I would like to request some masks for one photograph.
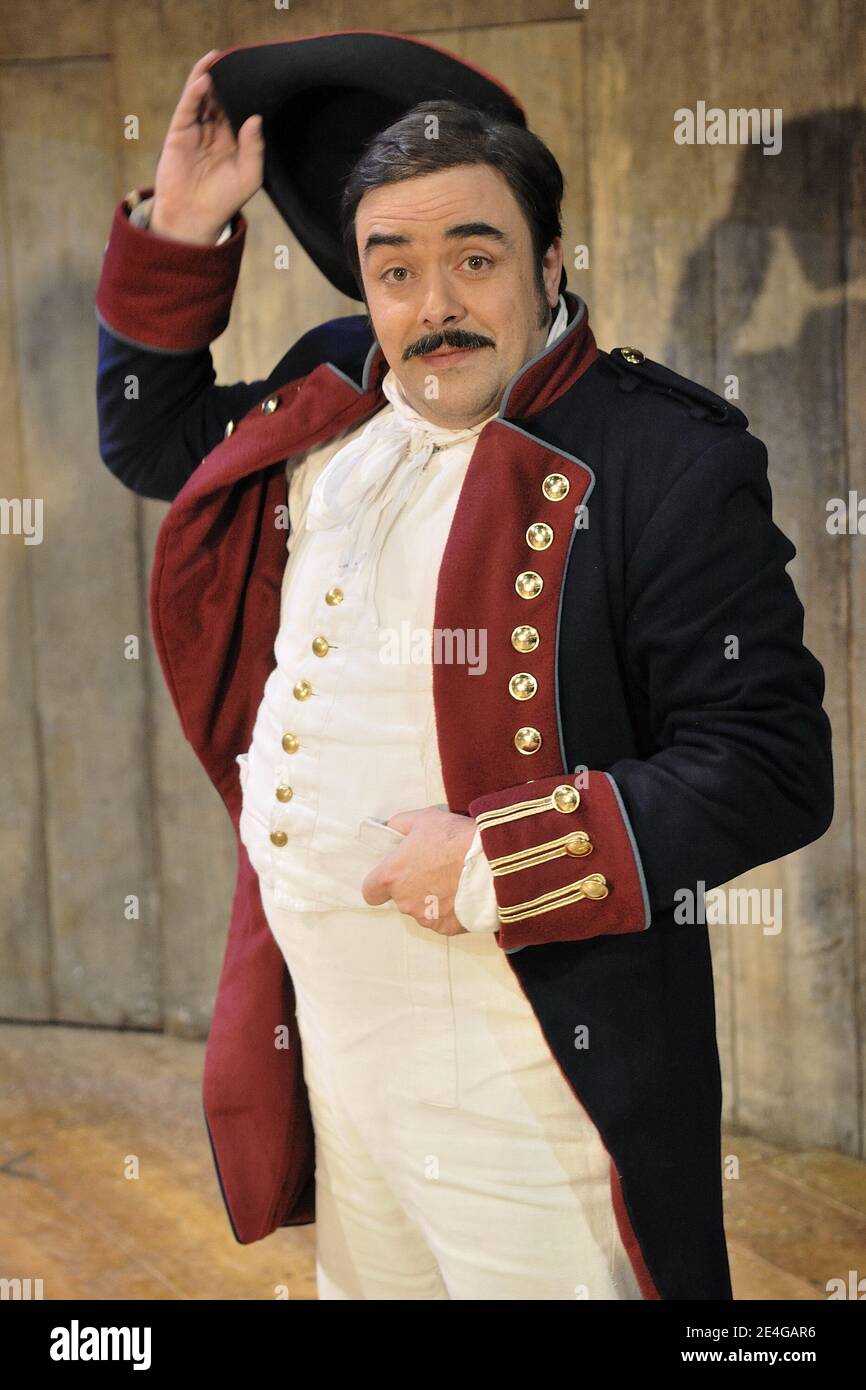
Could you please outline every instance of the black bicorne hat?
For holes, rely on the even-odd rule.
[[[448,98],[476,107],[525,127],[527,122],[522,106],[498,80],[447,51],[407,36],[375,31],[343,31],[316,36],[237,47],[220,52],[208,67],[214,89],[235,134],[250,115],[261,112],[265,144],[264,189],[305,250],[332,285],[353,300],[362,298],[343,250],[339,213],[340,198],[347,176],[369,140],[421,101]]]

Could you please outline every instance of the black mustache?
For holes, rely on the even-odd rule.
[[[410,346],[403,354],[404,362],[417,355],[424,355],[436,351],[443,346],[458,349],[480,348],[489,346],[494,347],[493,341],[481,335],[458,329],[447,329],[440,333],[428,335]]]

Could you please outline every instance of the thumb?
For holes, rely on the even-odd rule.
[[[261,186],[264,146],[261,115],[257,113],[247,118],[239,129],[237,137],[237,162],[239,174],[244,184],[255,191]]]

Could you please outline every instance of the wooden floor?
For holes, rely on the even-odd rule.
[[[231,1233],[220,1196],[202,1116],[200,1094],[204,1044],[151,1034],[64,1027],[0,1025],[0,1277],[42,1278],[44,1299],[275,1299],[315,1299],[314,1226],[282,1230],[252,1246],[238,1246]],[[792,1152],[751,1137],[726,1133],[723,1151],[739,1160],[739,1177],[726,1182],[726,1226],[736,1299],[826,1299],[826,1281],[866,1269],[866,1164],[822,1149]],[[131,1156],[138,1161],[138,1178],[123,1176]]]

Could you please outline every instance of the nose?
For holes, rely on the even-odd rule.
[[[465,307],[458,293],[458,288],[447,274],[437,270],[430,273],[426,281],[419,311],[419,321],[426,331],[433,332],[458,325],[466,315]]]

